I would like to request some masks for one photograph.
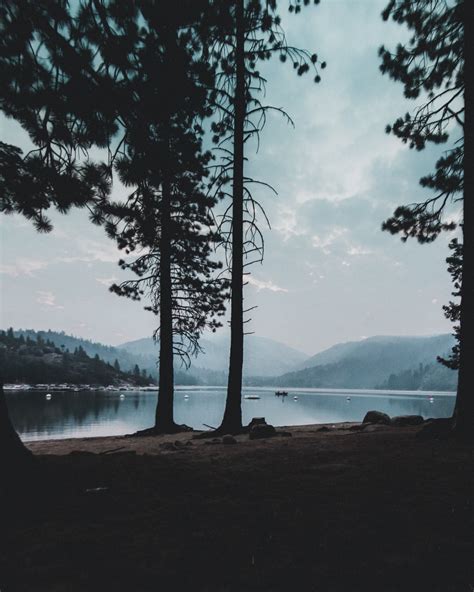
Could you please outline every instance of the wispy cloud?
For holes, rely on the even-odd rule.
[[[260,280],[251,275],[248,276],[246,276],[245,281],[256,288],[258,292],[259,291],[264,290],[268,290],[274,292],[283,292],[287,293],[289,290],[281,287],[273,283],[271,280],[265,281]]]
[[[112,284],[118,280],[118,278],[114,276],[113,276],[109,278],[95,278],[96,281],[105,286],[108,287]]]
[[[345,227],[341,227],[335,226],[330,232],[323,236],[315,234],[312,237],[312,247],[320,249],[326,254],[330,254],[331,252],[330,248],[334,243],[338,242],[341,237],[348,233],[349,229]]]
[[[56,303],[56,296],[50,291],[37,291],[37,297],[36,301],[41,305],[55,308],[59,309],[63,309],[65,307]]]
[[[43,269],[48,266],[48,262],[44,260],[24,258],[17,258],[13,264],[0,264],[0,273],[8,275],[12,277],[18,277],[24,275],[33,277],[35,272]]]
[[[351,256],[358,256],[369,255],[373,253],[370,249],[360,246],[353,245],[347,250],[347,254]]]

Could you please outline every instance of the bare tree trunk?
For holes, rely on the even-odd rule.
[[[25,447],[13,426],[10,419],[3,389],[3,385],[0,384],[0,474],[5,481],[11,479],[17,473],[23,470],[26,461],[30,461],[32,457],[31,452]]]
[[[219,430],[229,432],[239,432],[242,428],[242,417],[241,400],[244,336],[243,327],[243,201],[244,149],[244,124],[246,108],[245,88],[244,7],[244,0],[236,0],[236,76],[233,144],[234,148],[233,175],[232,238],[231,302],[231,333],[230,358],[227,397],[223,421]]]
[[[155,430],[162,432],[172,432],[176,430],[173,411],[174,395],[173,337],[173,326],[171,263],[171,191],[170,182],[165,171],[162,186],[162,203],[160,249],[160,337],[159,372],[159,388],[155,422]]]
[[[464,138],[464,188],[463,211],[463,248],[460,331],[460,361],[458,385],[455,412],[455,432],[462,436],[474,438],[474,167],[474,150],[472,108],[474,97],[473,81],[470,69],[474,64],[471,34],[473,29],[474,9],[472,2],[464,1],[464,55],[465,89],[464,93],[465,111]]]

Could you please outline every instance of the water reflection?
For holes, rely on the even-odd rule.
[[[26,391],[5,393],[13,423],[24,440],[34,440],[54,438],[87,437],[125,434],[150,426],[153,421],[156,403],[156,394],[129,390],[122,399],[123,393],[107,392],[54,392],[50,400],[46,399],[45,393]],[[346,421],[361,421],[368,410],[376,409],[392,415],[417,414],[427,417],[449,417],[454,409],[454,395],[450,394],[374,392],[360,391],[333,392],[317,390],[292,390],[286,398],[275,398],[273,389],[248,389],[244,392],[260,395],[260,400],[243,400],[244,423],[255,417],[262,416],[275,425],[297,425]],[[225,389],[196,387],[176,390],[176,420],[198,429],[203,429],[203,424],[218,426],[222,418],[225,401]]]

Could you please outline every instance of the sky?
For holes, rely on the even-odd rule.
[[[407,35],[400,25],[383,22],[380,16],[387,0],[322,0],[318,6],[307,7],[298,15],[284,15],[283,22],[290,43],[317,53],[328,64],[318,85],[309,76],[297,77],[291,65],[273,61],[260,70],[268,79],[265,102],[285,109],[294,120],[294,129],[276,114],[270,116],[257,153],[253,145],[247,151],[249,174],[273,185],[278,193],[258,192],[272,225],[265,229],[265,261],[252,267],[245,290],[246,308],[256,305],[246,330],[283,342],[310,355],[339,342],[358,340],[375,335],[424,335],[451,332],[451,326],[443,316],[442,305],[448,301],[452,289],[445,262],[452,233],[447,233],[428,246],[411,241],[404,243],[379,228],[397,205],[423,200],[430,193],[419,186],[418,179],[432,170],[445,145],[416,152],[384,132],[385,126],[416,105],[404,99],[401,85],[380,74],[377,51],[381,43],[392,48]],[[102,229],[92,225],[83,210],[64,215],[53,214],[54,232],[39,235],[29,222],[16,215],[1,217],[0,279],[1,283],[0,326],[59,330],[106,344],[117,344],[152,335],[157,319],[139,304],[109,293],[108,285],[127,276],[117,267],[118,251]],[[1,140],[27,148],[28,138],[15,122],[1,118],[0,123]]]

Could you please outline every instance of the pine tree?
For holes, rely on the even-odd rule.
[[[422,150],[428,141],[437,144],[449,141],[451,128],[459,136],[452,146],[436,164],[435,172],[421,179],[421,185],[436,192],[434,196],[423,202],[397,208],[393,216],[383,224],[382,228],[394,234],[402,233],[402,241],[414,236],[421,243],[433,241],[442,231],[455,229],[454,223],[447,218],[447,203],[462,201],[462,268],[453,274],[455,281],[462,279],[460,288],[461,302],[459,311],[459,374],[455,414],[455,431],[462,436],[474,436],[474,378],[471,361],[474,354],[474,204],[470,195],[474,189],[473,171],[470,165],[474,158],[471,115],[471,107],[473,98],[472,77],[464,75],[473,65],[471,29],[474,18],[474,5],[466,0],[456,0],[449,3],[442,0],[391,0],[382,15],[385,20],[391,17],[398,23],[407,25],[413,35],[406,46],[398,45],[395,55],[382,46],[380,53],[382,60],[381,71],[404,85],[405,97],[413,99],[427,97],[412,115],[408,113],[386,129],[414,148]],[[458,311],[450,307],[445,312],[457,321]],[[460,249],[454,245],[455,256],[459,259]]]
[[[228,267],[231,277],[231,339],[227,396],[223,421],[218,431],[235,433],[242,430],[242,418],[241,401],[244,342],[244,325],[249,319],[244,320],[244,293],[243,288],[246,269],[252,262],[263,260],[264,246],[263,236],[258,224],[258,215],[268,222],[265,212],[258,201],[252,196],[251,188],[253,184],[269,185],[251,178],[245,173],[246,143],[252,138],[258,139],[265,124],[268,111],[275,110],[292,122],[284,110],[262,104],[260,98],[265,92],[265,80],[257,68],[259,63],[277,55],[281,61],[291,63],[297,74],[302,75],[313,69],[315,73],[315,83],[320,81],[318,69],[327,66],[316,55],[288,45],[277,10],[277,1],[235,0],[214,3],[215,35],[212,57],[218,60],[220,68],[217,77],[217,112],[220,117],[213,123],[214,141],[223,154],[221,166],[217,168],[214,180],[216,191],[219,196],[229,195],[225,186],[231,182],[231,203],[219,223],[227,253]],[[289,6],[290,12],[299,13],[302,6],[309,4],[298,0]]]
[[[213,276],[220,266],[211,255],[216,236],[209,229],[213,221],[208,211],[216,201],[206,193],[205,180],[211,155],[202,149],[202,119],[210,115],[209,94],[212,89],[212,72],[200,41],[194,32],[207,2],[179,2],[171,5],[143,0],[125,11],[114,2],[94,2],[82,16],[86,36],[96,47],[96,61],[102,60],[101,72],[120,89],[116,99],[123,135],[115,154],[113,165],[123,184],[132,190],[126,202],[108,208],[107,230],[129,257],[120,261],[121,267],[134,273],[136,277],[111,288],[117,294],[137,300],[147,296],[151,303],[145,307],[159,317],[159,326],[155,333],[159,346],[159,392],[154,431],[171,432],[179,429],[173,418],[174,355],[181,356],[186,364],[199,349],[198,337],[207,326],[214,331],[224,310],[223,282]],[[133,253],[138,251],[139,255],[132,259]]]

